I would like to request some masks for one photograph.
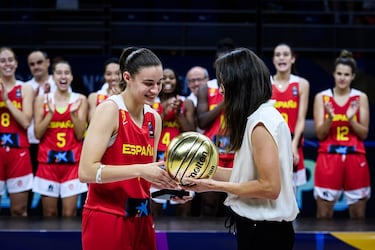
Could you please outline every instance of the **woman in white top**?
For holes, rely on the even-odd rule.
[[[224,95],[224,115],[232,146],[231,150],[236,151],[233,169],[218,167],[213,179],[187,179],[195,184],[191,189],[198,192],[217,191],[229,193],[224,205],[229,206],[233,212],[232,220],[236,225],[238,249],[271,249],[276,245],[280,249],[292,249],[294,244],[294,230],[292,222],[299,212],[295,198],[292,179],[293,163],[291,137],[288,125],[270,100],[272,93],[269,71],[261,59],[248,49],[244,48],[240,48],[218,58],[215,64],[217,78],[220,88]]]

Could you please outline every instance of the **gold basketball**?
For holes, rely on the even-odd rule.
[[[216,172],[218,161],[218,152],[216,147],[208,137],[198,132],[184,132],[173,139],[170,143],[167,149],[165,158],[166,160],[166,168],[171,177],[180,182],[180,184],[185,186],[192,184],[184,182],[184,177],[197,178],[211,178]]]

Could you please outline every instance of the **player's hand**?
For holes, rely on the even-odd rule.
[[[359,106],[359,101],[357,100],[353,101],[352,101],[349,106],[346,112],[346,117],[347,115],[348,120],[350,120],[354,117],[358,110],[360,105]]]
[[[171,178],[167,171],[165,170],[164,165],[165,165],[164,161],[158,161],[160,162],[155,162],[147,164],[146,163],[147,167],[141,177],[152,183],[156,188],[161,189],[178,189],[180,188],[178,184],[175,180]]]
[[[334,109],[331,102],[328,102],[324,103],[324,108],[326,112],[327,112],[330,118],[333,118],[334,116]]]
[[[70,112],[72,113],[76,113],[74,112],[78,111],[79,108],[82,102],[82,100],[83,99],[79,98],[71,105]]]

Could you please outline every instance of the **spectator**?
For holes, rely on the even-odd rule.
[[[233,166],[234,152],[230,151],[230,143],[228,135],[226,133],[225,125],[223,122],[224,115],[223,111],[224,105],[224,96],[220,93],[218,84],[216,78],[205,83],[201,85],[198,90],[197,114],[198,120],[198,126],[204,130],[204,134],[212,140],[218,148],[219,156],[219,166],[230,168]],[[227,194],[218,192],[205,192],[200,194],[199,194],[201,201],[201,207],[200,212],[202,216],[216,216],[220,215],[221,210],[225,210],[222,204]],[[223,55],[234,49],[234,45],[232,39],[224,39],[219,41],[217,48],[216,57],[218,58]]]

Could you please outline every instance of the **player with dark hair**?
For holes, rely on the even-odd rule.
[[[123,50],[119,60],[122,77],[126,84],[125,90],[118,95],[113,95],[98,106],[90,122],[84,142],[79,168],[79,176],[81,181],[89,183],[89,189],[82,215],[82,248],[91,250],[114,249],[151,250],[156,248],[156,240],[154,224],[150,209],[150,184],[160,189],[176,189],[180,187],[163,168],[164,161],[156,162],[157,149],[162,127],[160,115],[151,107],[160,91],[163,75],[162,62],[150,49],[129,47]]]
[[[316,133],[319,140],[319,146],[314,178],[314,194],[317,204],[317,218],[332,218],[334,213],[333,208],[336,201],[340,198],[343,192],[349,207],[349,215],[351,219],[365,218],[366,205],[371,193],[370,174],[364,143],[369,131],[369,103],[367,95],[362,91],[352,88],[351,84],[356,75],[357,66],[351,52],[343,50],[335,62],[333,75],[335,82],[335,86],[331,88],[318,93],[315,97],[314,104],[314,117]]]

